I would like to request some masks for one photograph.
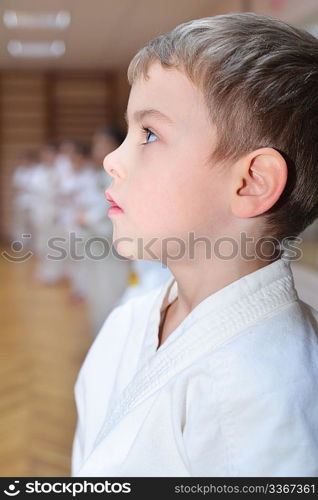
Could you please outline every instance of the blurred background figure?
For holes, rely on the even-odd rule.
[[[53,245],[59,249],[55,252],[56,261],[58,262],[60,277],[66,279],[72,279],[72,275],[70,259],[70,232],[74,224],[74,199],[76,191],[76,179],[77,171],[76,167],[78,152],[81,156],[81,144],[77,141],[73,139],[63,139],[59,141],[59,147],[56,162],[56,167],[58,178],[58,187],[56,197],[56,214],[57,212],[55,231],[56,244]],[[84,145],[84,155],[88,156],[88,151],[86,151]]]
[[[71,281],[72,293],[71,297],[74,302],[84,301],[86,296],[86,283],[87,279],[85,261],[85,234],[77,223],[77,217],[78,213],[85,211],[91,202],[91,198],[96,186],[96,177],[90,154],[90,146],[79,141],[73,141],[68,153],[71,168],[70,172],[65,171],[69,181],[68,203],[64,206],[64,213],[65,235],[67,242],[68,253],[67,258],[67,273]]]
[[[59,147],[58,154],[56,160],[56,166],[60,176],[62,182],[71,174],[72,166],[70,157],[74,149],[74,140],[68,139],[62,139],[59,143]]]
[[[39,163],[39,155],[37,150],[29,150],[21,157],[20,162],[16,169],[14,171],[12,178],[12,183],[14,190],[14,192],[12,226],[12,239],[17,241],[21,240],[22,235],[29,235],[25,241],[26,248],[32,248],[32,234],[33,230],[31,216],[31,210],[33,205],[32,200],[33,193],[32,190],[32,183],[34,174]]]
[[[57,217],[57,206],[56,201],[59,179],[56,167],[56,162],[58,151],[58,143],[51,141],[43,145],[40,151],[40,163],[34,170],[31,183],[32,196],[31,215],[31,219],[34,230],[34,246],[37,258],[37,262],[36,277],[38,281],[47,284],[55,283],[60,278],[59,265],[56,261],[48,259],[49,239],[55,236],[55,232]]]
[[[84,237],[87,244],[84,263],[86,282],[86,296],[92,335],[96,335],[110,312],[123,294],[129,282],[131,263],[128,259],[119,256],[112,245],[113,226],[111,220],[107,215],[107,211],[110,206],[104,195],[105,191],[111,183],[112,179],[105,171],[103,167],[103,159],[123,142],[124,136],[116,127],[106,126],[95,131],[92,140],[92,158],[94,166],[94,181],[85,192],[85,204],[78,206],[76,219],[78,230]]]

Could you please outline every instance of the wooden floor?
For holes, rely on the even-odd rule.
[[[76,411],[73,392],[74,385],[79,368],[92,341],[89,331],[85,306],[70,304],[68,284],[46,286],[37,284],[34,280],[34,258],[30,259],[24,263],[12,263],[0,256],[0,381],[0,476],[70,476],[71,447],[76,423]]]

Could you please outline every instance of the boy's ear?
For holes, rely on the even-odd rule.
[[[232,188],[231,206],[232,212],[235,216],[244,218],[257,216],[269,210],[276,202],[280,197],[287,183],[288,170],[286,162],[282,155],[273,148],[261,148],[250,153],[241,158],[233,165],[232,174]]]

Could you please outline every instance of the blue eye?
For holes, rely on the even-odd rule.
[[[155,139],[155,140],[151,140],[148,142],[142,144],[148,144],[152,142],[156,142],[155,141],[157,138],[157,137],[150,129],[146,127],[142,127],[143,130],[146,134],[146,141],[147,139],[147,142],[152,135]]]

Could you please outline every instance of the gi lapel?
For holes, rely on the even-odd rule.
[[[100,431],[97,436],[94,446],[98,445],[111,430],[124,416],[152,394],[160,389],[179,372],[186,368],[202,356],[218,348],[245,330],[265,317],[273,314],[298,299],[297,293],[294,287],[293,277],[291,272],[254,292],[230,304],[224,304],[223,308],[211,310],[198,321],[196,320],[186,325],[185,331],[165,347],[165,343],[148,362],[138,371],[119,397],[117,403],[109,412]]]

